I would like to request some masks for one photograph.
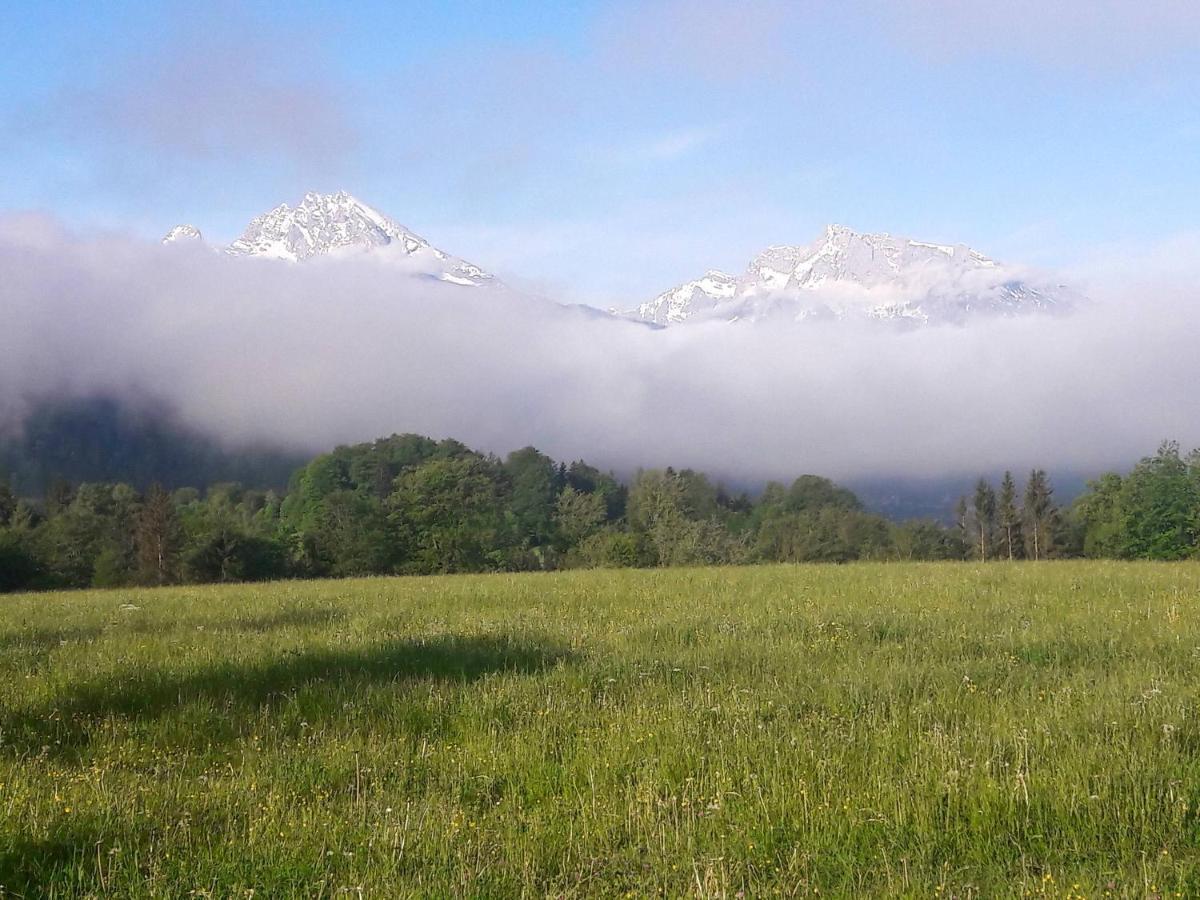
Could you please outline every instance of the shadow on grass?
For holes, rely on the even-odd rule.
[[[16,835],[0,841],[0,896],[26,898],[75,895],[82,881],[99,888],[96,877],[95,856],[99,834],[74,825],[55,824],[50,837],[39,839]]]
[[[113,719],[134,723],[161,719],[180,712],[190,704],[208,704],[207,716],[215,727],[195,736],[208,744],[236,736],[229,727],[233,714],[278,707],[288,702],[301,690],[317,688],[348,693],[372,685],[399,685],[412,681],[470,682],[494,673],[532,674],[541,671],[568,657],[568,651],[547,643],[531,643],[502,636],[445,636],[342,650],[290,651],[271,659],[246,663],[229,662],[194,671],[180,673],[145,667],[131,670],[126,675],[68,685],[57,699],[39,706],[17,710],[0,710],[0,751],[20,755],[74,755],[86,749],[95,734]],[[341,710],[340,703],[311,703],[315,715]]]

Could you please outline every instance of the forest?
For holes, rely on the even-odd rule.
[[[956,504],[952,526],[926,520],[893,522],[865,510],[854,493],[822,477],[802,474],[789,485],[771,482],[756,496],[730,493],[698,471],[670,468],[641,470],[628,484],[582,461],[559,463],[530,446],[501,458],[472,450],[460,442],[404,434],[324,453],[295,471],[285,492],[246,489],[233,482],[168,490],[155,484],[142,493],[128,484],[54,482],[37,503],[20,497],[0,483],[0,591],[376,575],[519,571],[591,567],[644,567],[783,562],[848,562],[858,560],[1037,560],[1076,557],[1169,560],[1200,556],[1200,452],[1183,456],[1177,443],[1166,442],[1126,474],[1105,473],[1068,507],[1059,508],[1047,473],[1034,469],[1020,486],[1010,472],[995,486],[984,478]]]

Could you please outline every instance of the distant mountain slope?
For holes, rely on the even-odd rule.
[[[884,234],[865,234],[832,224],[819,239],[805,246],[773,246],[758,254],[740,277],[716,270],[669,290],[626,314],[634,318],[664,326],[706,320],[747,320],[863,317],[921,323],[946,321],[959,322],[978,314],[1008,315],[1068,309],[1079,297],[1065,285],[1041,283],[964,245],[942,245]]]
[[[179,242],[194,241],[202,241],[203,239],[201,231],[193,225],[187,224],[181,224],[174,227],[164,235],[161,241],[164,245]]]
[[[495,277],[473,264],[433,247],[427,240],[343,191],[332,194],[307,193],[296,207],[284,203],[252,220],[239,238],[224,250],[231,255],[261,257],[297,262],[328,254],[383,249],[403,254],[432,276],[447,282],[468,286],[495,283]],[[200,238],[200,232],[193,226],[180,224],[163,237],[163,243]]]
[[[89,481],[128,482],[141,489],[156,482],[170,488],[230,481],[256,488],[284,488],[292,471],[305,460],[303,456],[266,447],[230,450],[212,438],[179,422],[163,405],[144,402],[136,404],[101,395],[48,400],[34,406],[12,434],[0,434],[0,482],[7,481],[20,496],[40,496],[58,479],[73,483]]]

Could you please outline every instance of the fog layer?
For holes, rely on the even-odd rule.
[[[1071,315],[975,319],[971,324],[900,331],[877,323],[709,323],[659,330],[507,292],[439,283],[383,254],[291,264],[224,256],[201,246],[160,246],[117,237],[72,235],[45,217],[0,218],[0,425],[15,426],[30,400],[49,395],[104,393],[165,399],[185,421],[233,443],[264,441],[309,452],[405,430],[456,439],[500,453],[531,443],[559,459],[580,458],[622,471],[658,465],[690,466],[744,481],[814,472],[836,477],[948,475],[1034,466],[1084,472],[1126,465],[1169,437],[1200,445],[1200,289],[1190,267],[1135,265],[1137,278],[1109,269],[1086,287],[1094,302]]]

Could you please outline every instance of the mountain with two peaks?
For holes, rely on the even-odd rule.
[[[771,246],[754,258],[741,276],[714,269],[624,313],[628,317],[662,326],[713,320],[744,321],[867,318],[911,323],[962,322],[977,315],[1015,315],[1034,312],[1067,311],[1080,299],[1065,285],[1047,282],[1000,263],[964,245],[938,244],[885,234],[860,233],[840,225],[830,225],[816,241],[804,246]]]
[[[425,273],[442,281],[467,286],[477,286],[496,282],[494,276],[471,263],[433,247],[427,240],[343,191],[334,194],[307,193],[298,205],[284,203],[252,220],[239,238],[223,249],[226,254],[299,262],[326,255],[377,250],[381,248],[400,253],[418,265]],[[164,244],[203,240],[200,230],[191,225],[179,225],[169,231],[162,240]]]
[[[709,321],[778,322],[830,319],[868,319],[913,324],[960,323],[979,316],[1000,316],[1069,311],[1081,298],[1071,288],[996,261],[962,244],[939,244],[880,233],[861,233],[840,225],[831,225],[811,244],[773,246],[759,253],[740,276],[713,269],[630,310],[594,311],[599,316],[614,315],[659,327]],[[497,278],[477,266],[434,247],[427,240],[343,191],[332,194],[309,193],[295,206],[284,203],[252,220],[238,239],[223,249],[226,254],[300,262],[323,256],[375,251],[397,253],[414,264],[421,275],[462,286],[501,285]],[[204,241],[199,230],[191,225],[178,225],[163,237],[164,244]]]

